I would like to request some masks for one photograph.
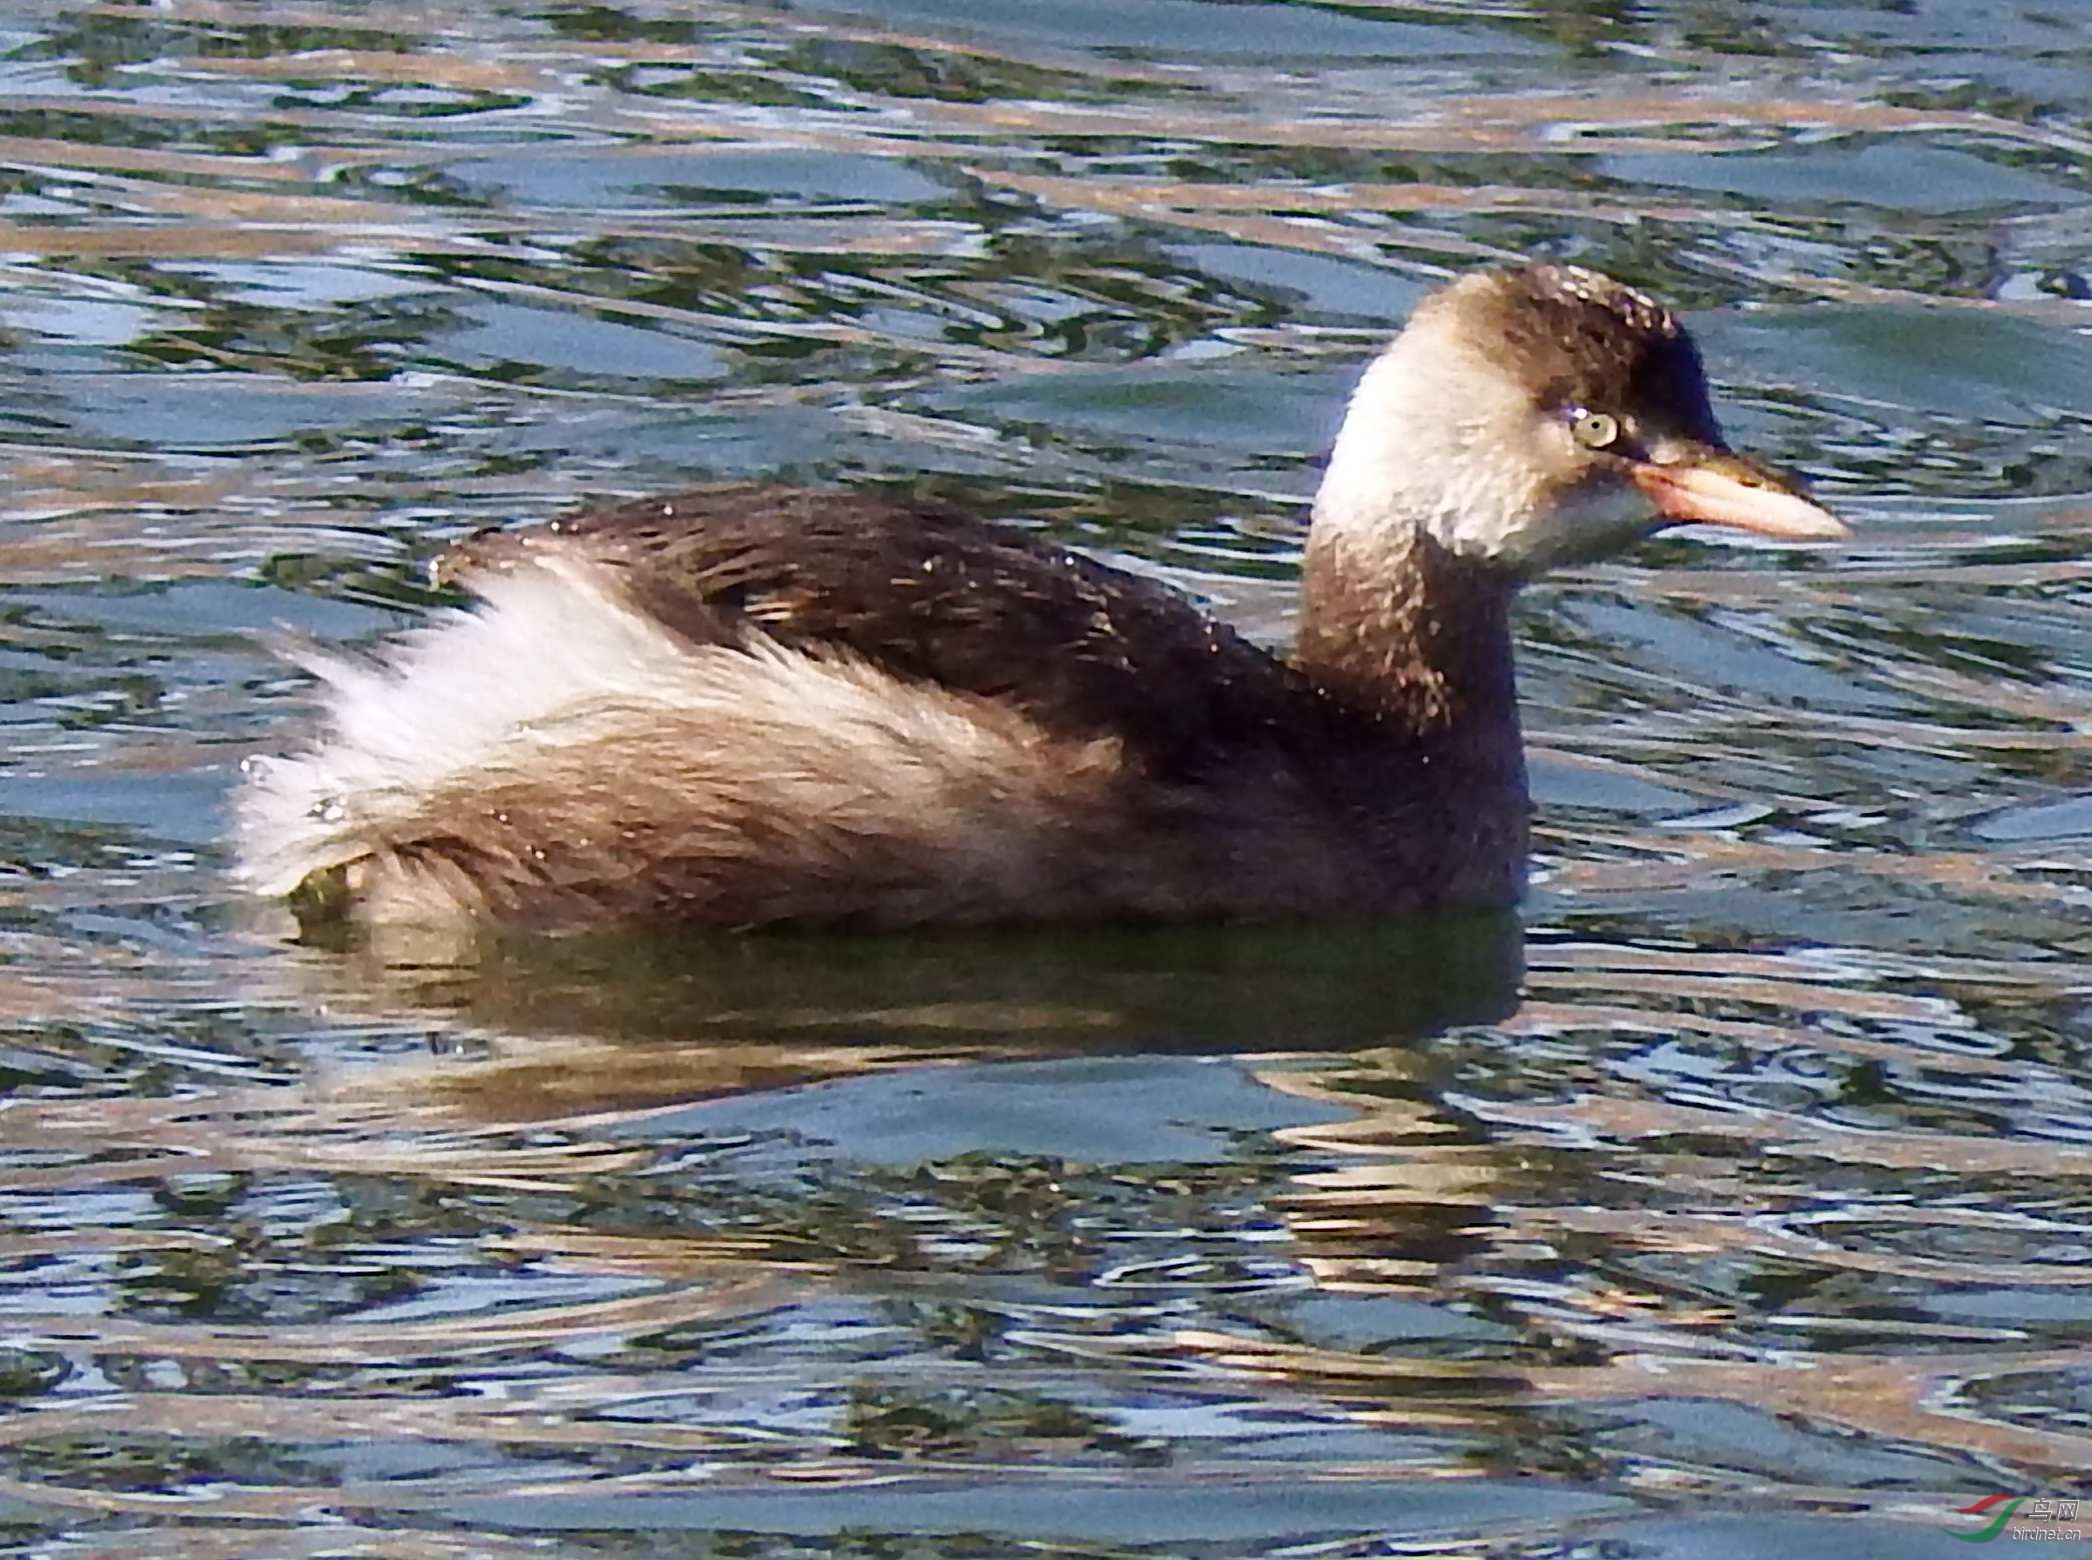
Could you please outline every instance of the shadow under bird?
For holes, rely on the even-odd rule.
[[[1313,507],[1299,633],[1289,655],[1269,655],[1168,588],[965,514],[852,494],[750,485],[708,487],[464,541],[439,566],[482,604],[407,635],[372,660],[309,654],[326,697],[321,740],[301,756],[252,761],[236,802],[239,872],[257,892],[291,896],[302,916],[374,925],[569,927],[627,922],[859,925],[1388,914],[1511,904],[1523,886],[1529,807],[1513,674],[1509,610],[1521,583],[1554,564],[1611,553],[1671,523],[1705,523],[1801,541],[1840,538],[1844,527],[1790,483],[1725,446],[1694,345],[1673,314],[1641,293],[1588,269],[1539,265],[1470,274],[1432,295],[1360,379]]]

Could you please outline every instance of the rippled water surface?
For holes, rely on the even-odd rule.
[[[1217,3],[342,6],[16,4],[0,24],[0,1427],[0,1543],[47,1555],[1890,1555],[1958,1551],[1981,1495],[2022,1495],[2007,1536],[2092,1529],[2051,1515],[2092,1467],[2092,202],[2092,34],[2075,5]],[[1466,266],[1526,253],[1598,263],[1691,310],[1733,435],[1803,472],[1860,526],[1850,548],[1778,550],[1689,535],[1535,587],[1518,628],[1543,827],[1523,918],[1405,928],[676,940],[518,948],[476,970],[415,969],[298,943],[224,879],[223,805],[242,755],[295,742],[311,691],[270,652],[272,631],[364,642],[443,609],[424,566],[459,533],[720,474],[883,482],[952,498],[1167,576],[1274,639],[1289,615],[1302,508],[1349,376],[1428,285]]]

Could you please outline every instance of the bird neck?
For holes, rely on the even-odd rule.
[[[1455,555],[1420,526],[1395,522],[1355,528],[1323,521],[1311,531],[1304,567],[1304,612],[1291,660],[1326,693],[1381,720],[1419,743],[1466,749],[1476,758],[1502,759],[1519,751],[1518,719],[1509,620],[1518,581],[1505,570]]]

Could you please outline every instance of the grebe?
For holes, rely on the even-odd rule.
[[[236,802],[240,874],[260,893],[291,894],[302,915],[376,924],[577,926],[627,921],[852,925],[1376,914],[1511,904],[1523,885],[1528,809],[1508,615],[1520,584],[1555,563],[1609,554],[1670,523],[1709,523],[1787,539],[1837,539],[1845,528],[1788,482],[1727,448],[1709,405],[1696,347],[1669,310],[1590,269],[1538,264],[1469,274],[1426,299],[1358,384],[1312,510],[1299,635],[1289,656],[1269,655],[1171,590],[1013,530],[940,508],[837,492],[735,484],[607,507],[532,529],[484,533],[455,546],[438,568],[482,603],[407,635],[372,661],[313,656],[326,698],[324,738],[301,757],[254,761]]]

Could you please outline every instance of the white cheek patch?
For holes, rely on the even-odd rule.
[[[1541,537],[1535,534],[1543,516],[1536,512],[1542,487],[1531,467],[1517,457],[1504,440],[1484,431],[1453,446],[1451,457],[1435,475],[1438,491],[1416,511],[1426,530],[1450,552],[1466,557],[1522,566]]]
[[[1399,345],[1369,369],[1355,396],[1316,500],[1315,521],[1340,529],[1378,530],[1397,525],[1417,525],[1457,556],[1497,563],[1522,575],[1617,550],[1653,528],[1656,513],[1651,502],[1624,479],[1602,474],[1572,479],[1581,458],[1558,421],[1533,411],[1521,390],[1504,385],[1483,414],[1461,422],[1449,411],[1455,402],[1440,376],[1414,373]]]
[[[1419,526],[1452,553],[1527,572],[1632,539],[1651,513],[1648,503],[1615,483],[1571,483],[1578,456],[1558,420],[1533,410],[1528,389],[1504,378],[1500,366],[1443,337],[1426,322],[1404,333],[1364,373],[1351,401],[1317,497],[1316,523],[1365,533],[1405,525]]]

